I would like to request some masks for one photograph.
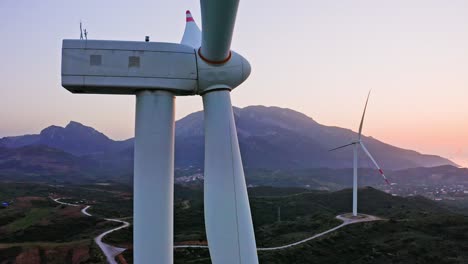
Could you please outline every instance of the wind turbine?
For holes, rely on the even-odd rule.
[[[370,159],[378,170],[378,171],[383,178],[386,183],[390,185],[390,183],[384,174],[383,170],[379,166],[376,161],[367,149],[362,141],[362,129],[368,102],[370,94],[370,90],[369,92],[366,101],[360,124],[358,134],[358,139],[350,143],[330,150],[333,151],[350,146],[353,146],[353,213],[352,211],[353,216],[357,216],[357,196],[358,184],[357,179],[358,175],[357,173],[358,159],[358,155],[359,145],[363,149],[366,154]]]
[[[225,264],[258,263],[255,239],[247,191],[230,97],[230,92],[248,78],[252,69],[247,60],[230,49],[239,0],[201,0],[202,33],[188,11],[186,14],[186,28],[181,44],[138,41],[77,40],[63,40],[62,53],[62,86],[73,93],[108,94],[125,94],[136,95],[134,182],[134,263],[173,263],[173,184],[174,162],[174,96],[201,95],[203,99],[205,127],[205,174],[204,193],[206,230],[212,262]]]

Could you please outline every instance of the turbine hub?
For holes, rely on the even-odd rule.
[[[251,67],[249,62],[242,56],[235,52],[231,51],[230,55],[230,59],[223,63],[212,63],[208,62],[197,52],[196,56],[197,60],[198,80],[198,85],[197,94],[204,94],[210,91],[217,90],[231,90],[235,88],[245,81],[249,76],[251,72]]]

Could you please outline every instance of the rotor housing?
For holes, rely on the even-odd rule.
[[[191,47],[184,45],[172,43],[125,41],[93,40],[63,40],[62,53],[62,86],[73,93],[106,94],[134,94],[142,90],[162,90],[169,91],[176,95],[188,95],[203,94],[212,90],[226,89],[232,90],[246,80],[250,74],[250,65],[247,60],[233,51],[229,60],[221,64],[215,64],[207,62]]]
[[[142,90],[168,90],[177,95],[193,95],[197,89],[197,73],[196,56],[193,49],[184,45],[170,43],[126,41],[92,40],[63,40],[62,53],[62,66],[61,70],[62,80],[62,86],[73,93],[110,94],[133,94]]]

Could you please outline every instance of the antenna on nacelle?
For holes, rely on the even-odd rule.
[[[80,39],[83,40],[83,39],[87,40],[88,31],[85,28],[84,31],[82,27],[82,23],[80,20]]]
[[[80,39],[83,39],[83,32],[82,27],[82,23],[80,20]]]

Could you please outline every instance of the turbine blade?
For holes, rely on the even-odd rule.
[[[213,263],[240,263],[245,264],[258,263],[256,245],[246,185],[242,164],[229,90],[216,90],[203,95],[205,130],[205,159],[204,182],[205,225],[211,259]]]
[[[366,101],[365,106],[361,120],[359,128],[358,136],[358,140],[361,140],[363,124],[365,116],[367,106],[369,98],[371,91],[369,91]]]
[[[202,18],[202,45],[199,54],[205,61],[215,63],[221,63],[230,59],[230,49],[235,23],[238,8],[239,0],[201,0],[200,2]]]
[[[199,48],[201,44],[201,32],[198,26],[194,20],[189,10],[187,10],[186,13],[186,24],[184,33],[181,42],[181,44],[193,47],[194,48]]]
[[[378,170],[380,174],[388,185],[390,185],[390,183],[389,181],[384,174],[383,170],[380,167],[377,163],[376,161],[370,153],[362,142],[360,142],[361,147],[371,160],[374,164],[375,166]]]
[[[352,143],[337,147],[329,150],[330,152],[333,151],[343,148],[347,147],[348,146],[356,144],[356,142],[352,142]]]

